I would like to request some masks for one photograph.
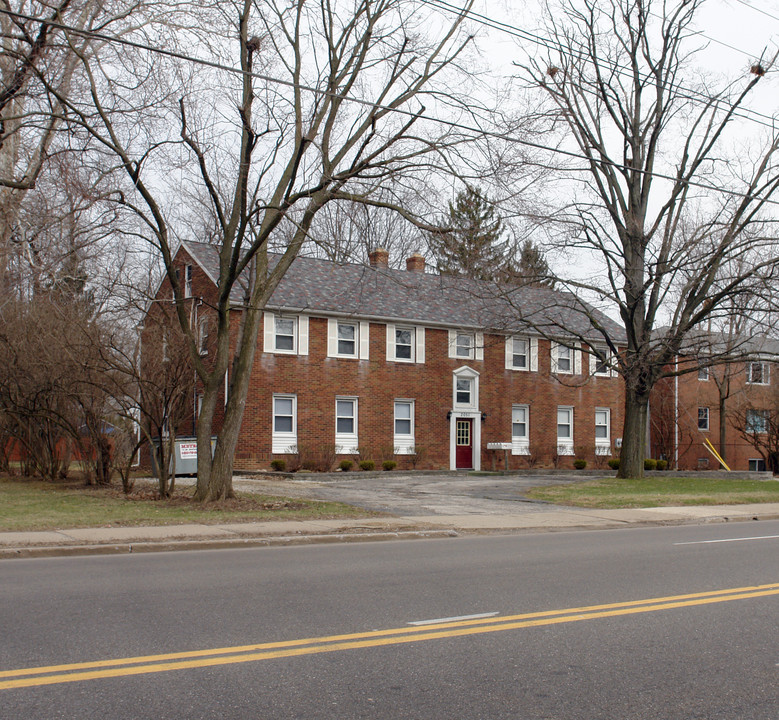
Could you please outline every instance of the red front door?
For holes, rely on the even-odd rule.
[[[456,432],[456,447],[455,452],[456,456],[455,460],[457,469],[473,468],[473,419],[457,419],[455,428]]]

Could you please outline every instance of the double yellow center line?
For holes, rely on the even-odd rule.
[[[635,614],[732,601],[779,595],[779,583],[607,604],[438,623],[421,626],[395,628],[358,633],[327,636],[186,652],[181,652],[0,671],[0,690],[84,681],[102,678],[119,677],[232,664],[425,641]]]

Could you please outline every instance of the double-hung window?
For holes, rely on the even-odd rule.
[[[698,407],[698,416],[697,425],[699,430],[706,431],[710,430],[710,416],[708,407]]]
[[[329,318],[327,322],[327,357],[362,359],[369,359],[369,323],[364,321],[357,321]]]
[[[421,326],[406,326],[387,324],[386,328],[387,336],[387,360],[406,363],[417,363],[421,364],[425,362],[425,328]]]
[[[529,353],[528,340],[524,338],[515,337],[511,338],[512,347],[512,351],[511,355],[512,359],[511,366],[515,369],[525,370],[529,368]]]
[[[610,454],[610,409],[606,408],[595,408],[595,438],[596,454],[601,455],[605,455]]]
[[[577,351],[570,347],[556,342],[552,342],[551,347],[551,364],[553,373],[566,374],[573,374],[577,372],[576,365]]]
[[[697,376],[699,381],[709,381],[709,367],[703,367],[699,366]]]
[[[413,453],[415,444],[414,433],[414,414],[415,404],[413,400],[395,400],[394,405],[394,448],[396,454],[409,454]]]
[[[474,356],[474,335],[466,333],[457,333],[455,341],[455,354],[457,358],[472,359]]]
[[[557,408],[557,438],[558,454],[563,455],[573,455],[573,407],[561,406]]]
[[[339,322],[337,326],[337,352],[338,356],[356,357],[358,348],[358,326],[353,323],[341,323]]]
[[[527,455],[530,453],[529,446],[529,405],[512,405],[512,455]]]
[[[455,405],[471,407],[473,404],[472,400],[473,388],[473,379],[466,377],[458,377],[456,380]]]
[[[747,376],[746,383],[753,384],[768,385],[770,382],[769,367],[767,363],[757,362],[749,362],[747,365]]]
[[[185,265],[184,282],[184,297],[188,298],[192,297],[193,293],[192,283],[193,273],[193,266],[189,264]]]
[[[357,452],[358,438],[358,399],[353,397],[336,397],[335,414],[335,443],[337,447],[337,452],[341,454],[352,454]]]
[[[304,315],[289,315],[270,312],[264,312],[264,352],[282,354],[289,354],[308,355],[308,340],[309,318]]]
[[[590,374],[597,376],[610,376],[612,373],[612,366],[610,348],[602,346],[596,346],[591,348],[590,363]]]
[[[297,449],[297,400],[296,395],[288,394],[274,394],[273,399],[272,453],[277,454],[284,454],[295,453]]]

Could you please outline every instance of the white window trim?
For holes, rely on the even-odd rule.
[[[356,454],[358,446],[358,428],[359,406],[358,397],[352,396],[336,396],[335,400],[334,409],[335,445],[337,454]],[[353,404],[353,419],[354,433],[339,433],[337,429],[338,413],[338,402],[351,401]]]
[[[477,411],[479,407],[479,373],[471,368],[464,365],[453,372],[452,387],[452,407],[457,410]],[[457,402],[457,379],[467,379],[471,380],[471,402],[468,404],[462,404]]]
[[[273,394],[272,401],[272,416],[271,420],[272,438],[272,454],[293,454],[297,452],[297,396],[293,394],[280,394]],[[276,399],[292,399],[292,432],[279,432],[275,431],[276,405]]]
[[[305,315],[297,315],[285,313],[263,312],[263,351],[267,353],[290,355],[309,355],[309,317]],[[293,350],[276,349],[275,321],[277,317],[285,319],[291,319],[295,320],[294,341],[294,346]]]
[[[415,401],[412,399],[398,398],[393,401],[393,441],[395,454],[413,454],[415,446]],[[398,403],[408,404],[410,407],[410,434],[396,434],[395,428],[397,417],[396,412]]]
[[[399,325],[388,323],[386,326],[386,361],[410,364],[425,364],[425,328],[421,326],[407,325],[403,324]],[[409,359],[395,357],[395,334],[397,329],[407,329],[412,331],[412,346],[411,351],[412,357]]]
[[[613,356],[609,347],[605,346],[597,345],[591,347],[591,351],[589,355],[589,375],[597,377],[613,377],[617,375],[613,362]],[[598,360],[597,351],[603,354],[606,367],[606,372],[596,372],[598,365]]]
[[[190,263],[184,266],[185,271],[184,274],[184,298],[190,298],[193,296],[192,287],[193,267]]]
[[[574,410],[573,406],[558,406],[556,412],[555,421],[556,434],[559,423],[559,412],[562,410],[568,411],[569,415],[570,438],[561,438],[557,434],[557,446],[558,454],[563,455],[574,455]]]
[[[530,455],[529,438],[529,425],[530,421],[529,414],[529,405],[525,404],[512,404],[511,427],[512,449],[512,455]],[[525,436],[515,436],[513,432],[514,420],[514,411],[518,409],[523,409],[525,414]]]
[[[450,330],[448,332],[448,357],[454,359],[462,361],[465,360],[484,360],[484,334],[481,332],[472,332],[460,330]],[[471,344],[469,355],[457,355],[457,340],[459,335],[469,336]]]
[[[537,372],[538,368],[538,338],[519,335],[506,336],[505,343],[505,369],[521,372]],[[513,363],[513,343],[515,338],[526,342],[527,362],[525,367],[516,367]]]
[[[578,344],[570,345],[552,341],[551,346],[551,371],[553,374],[574,375],[579,375],[581,372],[581,351]],[[560,370],[558,364],[558,355],[560,346],[570,349],[570,358],[571,370]]]
[[[599,427],[596,421],[595,427],[596,429],[595,443],[596,451],[596,455],[606,455],[610,454],[611,442],[611,412],[610,408],[600,407],[595,407],[595,418],[597,421],[597,413],[606,413],[606,438],[601,438],[597,437],[597,427]]]
[[[365,321],[347,320],[335,318],[328,318],[327,339],[327,357],[368,360],[369,358],[369,323]],[[342,354],[338,352],[338,325],[352,325],[355,329],[355,352],[352,354]]]
[[[765,386],[770,385],[770,366],[767,362],[757,361],[751,361],[747,363],[747,371],[746,384]],[[758,364],[762,366],[762,380],[758,382],[752,380],[752,366]]]

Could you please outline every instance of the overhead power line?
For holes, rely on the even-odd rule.
[[[158,47],[121,37],[75,27],[59,22],[55,22],[1,8],[0,14],[23,20],[45,24],[53,28],[112,44],[116,44],[203,66],[237,75],[246,75],[244,70],[213,61]],[[591,158],[579,152],[570,151],[517,137],[512,137],[497,131],[492,131],[458,122],[429,116],[421,116],[427,121],[480,136],[492,137],[507,142],[598,165],[631,172],[679,183],[678,177],[654,171],[650,172],[610,160]],[[398,107],[393,107],[349,96],[340,96],[336,93],[261,73],[252,72],[250,77],[267,82],[325,96],[338,97],[339,100],[412,118],[420,118],[417,112]],[[686,185],[733,197],[746,198],[747,194],[695,180],[685,180]],[[447,3],[443,0],[420,0],[426,4]],[[568,168],[573,172],[589,172],[588,168]],[[768,204],[779,205],[779,201],[767,199]]]

